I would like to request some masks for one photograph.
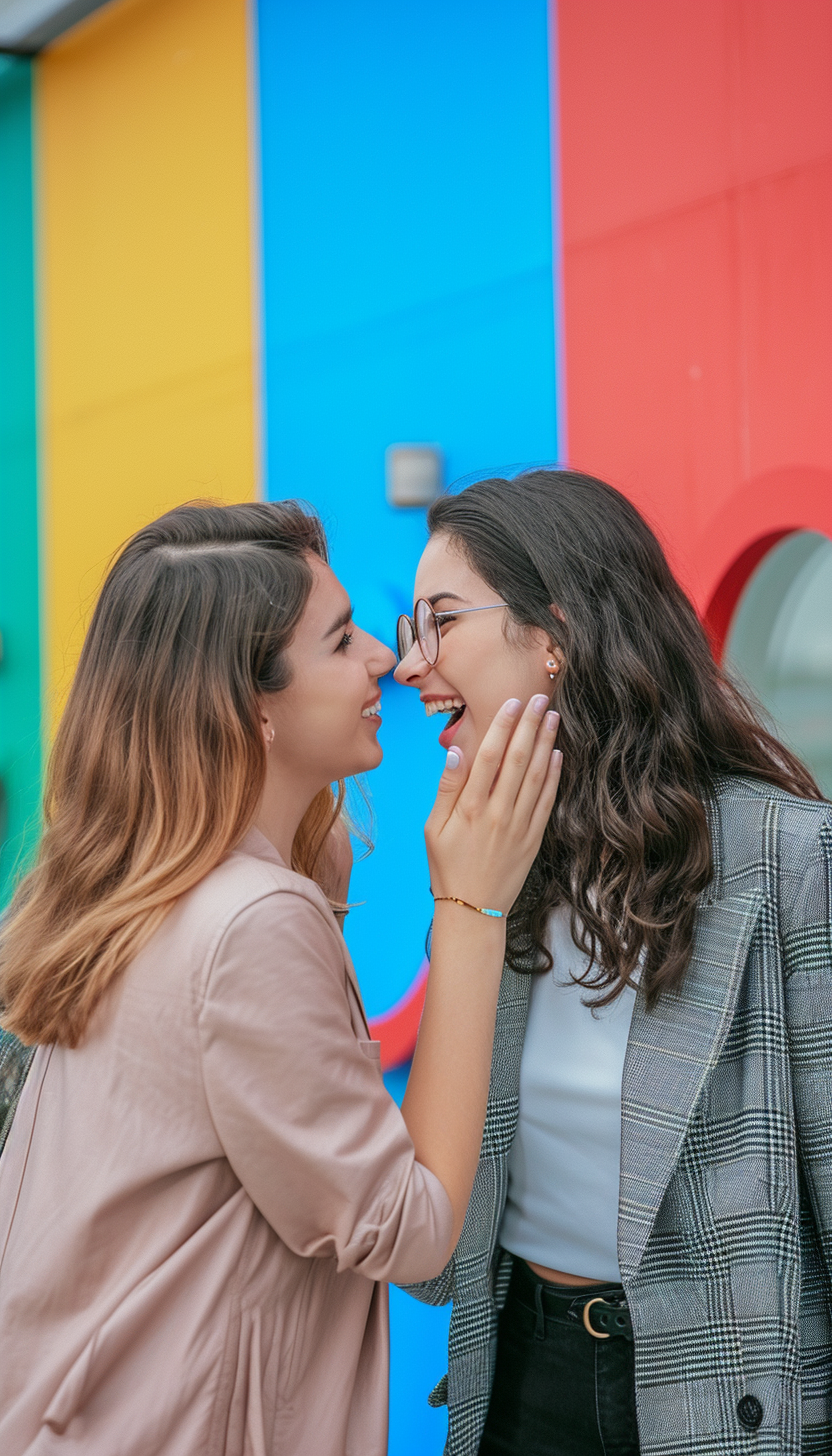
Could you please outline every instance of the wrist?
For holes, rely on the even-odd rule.
[[[506,917],[489,916],[475,912],[457,903],[455,899],[437,898],[434,904],[434,927],[438,924],[446,925],[468,935],[482,934],[491,938],[506,940]]]
[[[464,909],[491,919],[502,920],[507,919],[507,912],[497,908],[479,904],[456,895],[434,895],[434,903],[450,903],[455,904]]]

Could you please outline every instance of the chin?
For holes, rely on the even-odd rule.
[[[383,757],[383,750],[379,743],[370,748],[364,747],[363,751],[356,754],[355,759],[349,767],[342,768],[336,777],[344,779],[371,771],[381,764]]]
[[[465,757],[468,769],[471,767],[483,737],[478,732],[475,725],[469,719],[464,719],[458,731],[454,736],[451,747],[460,747]]]

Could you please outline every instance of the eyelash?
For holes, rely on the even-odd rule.
[[[353,633],[345,632],[340,641],[336,650],[339,651],[344,651],[353,641]]]

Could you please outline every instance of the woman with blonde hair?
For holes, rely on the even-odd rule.
[[[100,595],[53,751],[40,860],[21,886],[3,930],[0,978],[4,1027],[35,1052],[0,1163],[0,1451],[6,1456],[82,1451],[85,1456],[347,1456],[382,1456],[386,1449],[387,1316],[384,1280],[425,1280],[441,1271],[457,1241],[477,1164],[508,912],[534,859],[554,801],[560,765],[546,694],[502,704],[475,758],[451,753],[425,834],[436,906],[431,976],[418,1048],[402,1113],[387,1094],[336,914],[347,894],[342,837],[337,834],[344,778],[378,765],[379,678],[393,666],[393,654],[354,625],[346,592],[328,567],[320,523],[294,502],[176,509],[137,534],[114,563]]]

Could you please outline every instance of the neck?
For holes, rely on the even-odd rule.
[[[313,786],[292,779],[290,775],[282,775],[277,766],[270,763],[263,792],[254,825],[270,842],[278,852],[287,866],[291,865],[292,847],[300,824],[313,799],[324,785],[317,784]]]

